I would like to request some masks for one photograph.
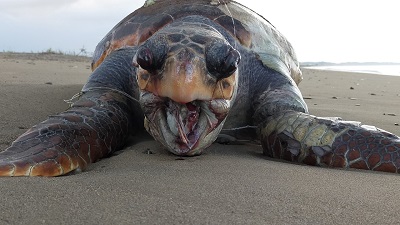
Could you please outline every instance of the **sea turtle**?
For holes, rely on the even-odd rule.
[[[93,56],[92,73],[76,100],[72,102],[69,109],[33,127],[16,139],[9,148],[0,153],[0,175],[5,176],[56,176],[83,169],[89,164],[98,160],[123,147],[128,136],[145,127],[150,134],[174,154],[182,156],[197,156],[220,136],[222,141],[231,141],[238,137],[242,139],[257,140],[261,143],[264,153],[269,156],[314,165],[333,167],[355,168],[394,172],[400,172],[400,138],[380,129],[355,122],[342,121],[338,118],[323,118],[310,115],[297,85],[303,78],[292,46],[266,19],[245,6],[230,0],[147,0],[143,6],[129,15],[114,27],[98,45]]]

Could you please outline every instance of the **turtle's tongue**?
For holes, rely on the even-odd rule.
[[[194,102],[183,104],[176,103],[172,101],[168,104],[168,107],[166,111],[167,115],[167,119],[168,125],[171,131],[178,137],[180,137],[180,141],[181,141],[190,149],[196,144],[200,136],[196,129],[199,120],[200,110],[200,106],[197,106]]]

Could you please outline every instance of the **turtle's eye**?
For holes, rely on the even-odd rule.
[[[154,62],[153,55],[150,49],[146,47],[144,47],[140,49],[137,54],[137,62],[143,69],[148,70],[154,70]]]
[[[223,63],[223,65],[221,65],[221,71],[222,73],[230,75],[236,71],[241,58],[240,54],[237,50],[232,48],[228,53],[228,54],[224,60]]]
[[[228,77],[236,71],[241,57],[239,52],[231,46],[225,43],[215,42],[211,45],[207,46],[206,51],[206,60],[207,68],[211,75],[212,75],[219,80]]]
[[[138,50],[136,58],[138,66],[139,65],[144,69],[148,71],[153,71],[160,70],[163,66],[167,54],[168,46],[164,36],[160,36],[150,40]]]

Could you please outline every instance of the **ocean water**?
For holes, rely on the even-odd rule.
[[[340,71],[354,72],[363,73],[370,73],[374,74],[385,75],[400,76],[400,65],[395,64],[397,65],[354,65],[348,66],[350,65],[320,66],[303,67],[306,68],[323,70]]]

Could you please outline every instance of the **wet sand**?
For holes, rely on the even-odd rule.
[[[400,176],[393,174],[354,170],[329,169],[294,164],[263,157],[261,147],[253,145],[212,145],[203,156],[188,158],[182,158],[169,154],[157,143],[147,136],[133,138],[131,145],[113,156],[91,165],[85,172],[56,178],[0,178],[0,224],[197,224],[395,224],[399,222]],[[49,115],[65,110],[68,105],[62,101],[68,99],[80,90],[90,73],[89,59],[54,55],[38,56],[1,53],[0,58],[0,150],[4,150],[15,138],[31,126],[43,120]],[[322,116],[339,116],[347,120],[357,120],[400,134],[400,110],[399,104],[400,100],[399,77],[339,72],[311,70],[304,69],[304,81],[300,85],[311,114]],[[154,154],[143,154],[150,149]]]

